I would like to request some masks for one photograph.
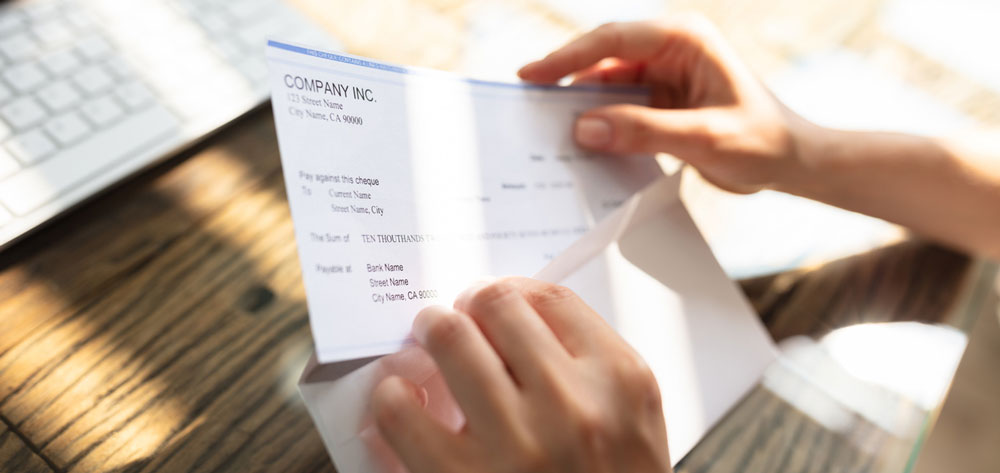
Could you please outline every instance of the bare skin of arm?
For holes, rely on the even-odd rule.
[[[650,106],[616,105],[590,110],[578,120],[575,135],[581,146],[614,153],[667,152],[691,164],[707,179],[725,190],[743,193],[772,188],[899,223],[924,236],[955,247],[1000,259],[1000,133],[931,138],[892,133],[853,132],[824,128],[806,121],[779,102],[742,62],[713,26],[699,17],[682,17],[670,21],[609,24],[594,30],[520,71],[522,79],[548,83],[573,74],[575,81],[649,85],[653,94]]]
[[[968,135],[950,138],[927,138],[902,134],[849,132],[814,127],[804,133],[801,176],[794,180],[776,185],[777,189],[888,220],[908,227],[918,233],[948,245],[1000,260],[1000,145],[1000,134]]]
[[[553,82],[572,74],[578,82],[647,83],[653,92],[651,106],[614,105],[588,111],[577,121],[575,135],[580,145],[613,153],[668,152],[688,162],[713,183],[732,192],[750,193],[764,188],[777,189],[898,222],[939,241],[1000,258],[1000,146],[996,135],[974,138],[934,139],[887,133],[861,133],[824,129],[808,122],[784,107],[748,70],[711,25],[697,17],[662,23],[606,24],[519,72],[526,81]],[[388,377],[376,388],[373,401],[379,431],[411,473],[472,472],[671,472],[666,432],[657,384],[643,360],[583,301],[567,289],[530,279],[511,278],[468,290],[452,308],[432,307],[420,312],[414,323],[414,336],[437,363],[467,422],[458,433],[442,427],[424,411],[420,390],[400,377]]]

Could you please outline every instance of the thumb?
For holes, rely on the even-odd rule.
[[[707,124],[710,112],[704,109],[661,109],[629,104],[618,104],[591,109],[576,120],[574,137],[580,146],[589,149],[617,154],[649,153],[664,152],[684,157],[699,148],[703,148],[709,135]]]
[[[409,470],[416,473],[441,471],[439,463],[455,451],[457,440],[455,435],[444,426],[430,416],[423,407],[426,403],[426,395],[420,387],[398,376],[389,376],[380,382],[373,393],[372,405],[376,423],[379,432],[388,445],[392,448]]]

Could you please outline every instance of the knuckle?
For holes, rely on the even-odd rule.
[[[569,405],[565,418],[567,433],[561,446],[563,451],[557,456],[562,459],[576,455],[582,450],[593,454],[604,455],[619,440],[623,433],[621,419],[595,403],[577,399]]]
[[[549,470],[549,460],[546,453],[536,448],[532,448],[527,450],[522,450],[520,457],[515,461],[516,465],[512,472],[525,472],[529,473],[540,472],[544,472]]]
[[[585,447],[592,450],[598,449],[607,444],[610,438],[614,436],[613,428],[603,415],[593,410],[582,409],[577,415],[575,422],[578,434]]]
[[[545,307],[555,305],[574,300],[577,296],[575,292],[564,286],[552,284],[539,289],[530,291],[527,295],[530,304],[536,307]]]
[[[719,148],[723,140],[721,133],[721,125],[717,123],[701,123],[697,124],[693,124],[691,129],[687,137],[695,148],[708,152],[713,152]]]
[[[562,417],[566,420],[570,435],[566,439],[571,440],[571,444],[566,446],[580,445],[588,449],[607,444],[615,434],[614,418],[609,416],[606,410],[601,408],[593,399],[580,397],[579,391],[568,385],[558,383],[554,383],[549,390],[555,405],[560,407]]]
[[[620,27],[621,26],[619,22],[605,22],[597,27],[595,30],[603,34],[616,34]]]
[[[660,390],[659,385],[652,373],[650,371],[644,385],[640,388],[639,397],[644,403],[644,405],[655,411],[660,411],[662,408],[662,394]]]
[[[622,147],[637,151],[644,152],[656,151],[657,137],[658,133],[653,124],[647,119],[638,119],[628,120],[626,133],[623,133],[621,142],[616,144]]]
[[[533,378],[533,383],[549,397],[564,415],[572,417],[576,411],[580,393],[568,378],[566,374],[566,365],[558,362],[551,358],[544,358],[537,361],[536,374]]]
[[[613,369],[614,376],[618,380],[628,393],[641,397],[652,395],[659,397],[659,391],[657,383],[652,371],[643,359],[637,354],[630,352],[620,357],[617,360]]]
[[[609,22],[601,25],[595,30],[603,40],[611,43],[616,48],[621,45],[623,33],[623,29],[626,27],[624,23],[620,22]]]
[[[473,295],[470,301],[470,308],[473,313],[478,308],[482,308],[491,306],[518,296],[519,291],[514,285],[507,281],[497,281],[481,289]]]
[[[511,286],[517,288],[523,287],[526,283],[533,281],[531,278],[520,276],[504,276],[498,278],[493,281],[494,284],[506,284]]]
[[[513,428],[501,442],[500,448],[508,453],[502,465],[497,471],[514,473],[551,471],[550,464],[550,457],[552,453],[549,448],[544,445],[540,438],[520,424],[519,428]]]

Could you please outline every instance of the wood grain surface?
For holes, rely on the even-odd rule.
[[[333,470],[295,390],[295,380],[311,349],[304,298],[269,110],[260,110],[204,144],[89,203],[0,255],[0,416],[59,471],[193,471],[220,472]],[[939,320],[956,303],[970,264],[965,256],[915,240],[814,268],[743,282],[743,286],[774,335],[819,334],[834,327],[875,320]],[[781,400],[758,388],[688,459],[682,471],[739,471],[732,457],[768,463],[780,452],[798,463],[822,461],[803,454],[827,443],[847,452],[854,437],[823,431]],[[825,455],[822,465],[853,468],[888,450]],[[32,458],[13,434],[6,434],[0,463]]]
[[[917,240],[910,240],[807,269],[741,281],[741,285],[772,335],[778,341],[803,334],[816,340],[836,329],[866,323],[913,321],[947,324],[965,330],[987,307],[996,307],[996,297],[979,292],[996,270],[989,264],[977,263],[963,254]],[[787,387],[780,394],[762,382],[678,464],[678,473],[721,472],[909,472],[925,434],[901,435],[884,430],[797,375],[772,369],[771,377]],[[892,418],[928,427],[935,417],[905,401],[895,403]],[[836,428],[818,422],[815,410],[838,419]]]
[[[4,426],[0,428],[0,471],[7,472],[40,473],[45,473],[54,471],[48,464],[29,447],[17,433]]]
[[[331,466],[295,390],[296,377],[311,349],[304,299],[269,111],[261,110],[205,145],[160,167],[90,203],[0,255],[0,414],[61,471],[310,471]]]

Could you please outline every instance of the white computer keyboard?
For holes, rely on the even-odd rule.
[[[334,50],[340,47],[336,40],[281,0],[43,0],[0,4],[0,248],[84,199],[203,136],[264,102],[268,96],[267,71],[263,58],[268,35]]]

